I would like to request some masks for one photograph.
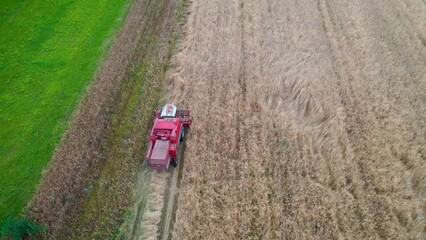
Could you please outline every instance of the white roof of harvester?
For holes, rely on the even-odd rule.
[[[176,115],[177,107],[175,105],[171,104],[166,104],[162,109],[160,117],[162,118],[165,117],[175,117]]]

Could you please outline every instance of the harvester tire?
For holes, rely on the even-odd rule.
[[[171,164],[173,167],[177,167],[178,163],[178,160],[176,159],[174,160],[172,160]]]
[[[182,129],[181,133],[180,138],[181,143],[184,139],[185,137],[185,128],[182,128]]]

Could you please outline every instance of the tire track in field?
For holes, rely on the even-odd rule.
[[[238,75],[238,83],[240,87],[241,95],[240,97],[241,99],[237,106],[237,110],[238,109],[244,108],[246,104],[246,94],[247,90],[246,75],[246,57],[247,59],[246,52],[245,32],[244,23],[245,19],[244,8],[244,0],[239,0],[239,8],[240,16],[239,18],[241,35],[240,56],[240,67]],[[241,139],[242,135],[241,130],[244,126],[240,126],[244,123],[243,119],[242,112],[239,110],[236,125],[236,149],[237,159],[241,154],[240,150],[242,143]]]
[[[175,220],[177,207],[177,203],[179,195],[179,184],[182,172],[182,169],[184,165],[184,160],[185,142],[182,142],[180,148],[178,155],[178,167],[171,170],[170,176],[167,182],[167,186],[166,191],[167,191],[165,204],[163,208],[162,219],[160,223],[160,234],[159,238],[165,240],[172,239],[172,232]],[[186,131],[185,136],[189,133]]]

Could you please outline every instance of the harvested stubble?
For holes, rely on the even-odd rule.
[[[177,72],[172,76],[168,99],[193,111],[194,123],[187,142],[176,221],[173,236],[177,239],[362,239],[370,238],[403,239],[425,238],[426,184],[425,160],[426,150],[426,47],[426,7],[423,2],[402,0],[385,2],[320,0],[316,1],[268,1],[218,0],[208,1],[194,0],[191,5],[183,50],[176,56]]]
[[[157,103],[164,77],[163,75],[169,63],[169,41],[173,33],[174,5],[168,1],[138,0],[134,2],[125,24],[117,38],[114,46],[99,73],[96,80],[75,116],[72,124],[56,153],[51,166],[46,173],[36,196],[32,203],[30,211],[33,217],[49,226],[49,239],[110,239],[120,234],[118,229],[124,218],[125,212],[130,206],[138,168],[142,157],[146,136],[154,108]]]

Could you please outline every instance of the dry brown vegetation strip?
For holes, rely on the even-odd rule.
[[[173,32],[173,17],[175,5],[169,1],[136,0],[121,31],[116,40],[115,44],[97,76],[95,81],[79,108],[69,129],[55,155],[53,162],[46,173],[36,196],[32,202],[30,212],[38,221],[49,226],[50,238],[69,239],[91,238],[106,239],[116,234],[118,225],[123,222],[124,212],[130,205],[138,167],[144,150],[145,138],[153,109],[157,103],[162,84],[163,75],[168,66],[169,50],[169,41]]]
[[[394,0],[385,2],[356,0],[352,1],[322,0],[315,1],[277,0],[260,1],[224,0],[201,1],[195,0],[191,4],[184,49],[177,57],[177,71],[171,79],[172,86],[169,90],[169,99],[193,111],[194,125],[188,137],[176,221],[173,235],[175,239],[368,239],[418,239],[426,237],[426,138],[426,7],[423,1]]]

